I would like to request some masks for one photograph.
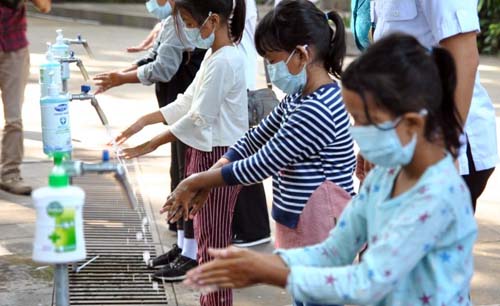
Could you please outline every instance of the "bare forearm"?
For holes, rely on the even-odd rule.
[[[140,83],[140,81],[137,75],[136,69],[132,70],[131,70],[123,72],[119,74],[119,85],[125,84],[129,84]]]
[[[287,283],[288,276],[290,272],[290,270],[283,261],[280,256],[276,255],[263,255],[266,257],[264,262],[262,263],[264,266],[262,270],[263,271],[262,275],[259,280],[260,283],[263,283],[284,288],[286,287]]]
[[[155,149],[162,145],[176,141],[177,139],[174,134],[173,135],[169,129],[166,130],[166,131],[154,137],[150,142],[153,148],[155,148]]]
[[[448,50],[454,58],[456,67],[457,79],[457,85],[455,93],[455,102],[463,124],[465,124],[468,113],[472,102],[473,92],[479,60],[479,56],[476,41],[476,32],[470,32],[457,35],[446,39],[440,42],[441,46]]]
[[[137,68],[138,68],[137,64],[132,64],[132,65],[128,67],[121,71],[123,73],[131,72],[132,71],[136,72]]]
[[[143,127],[144,126],[160,123],[165,123],[165,120],[161,112],[159,111],[157,111],[143,116],[139,119],[141,122]]]
[[[39,11],[43,13],[49,13],[51,9],[51,0],[31,0],[32,2]]]

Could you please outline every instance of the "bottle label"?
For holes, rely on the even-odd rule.
[[[53,201],[47,207],[47,214],[54,219],[54,228],[52,232],[50,232],[47,238],[51,241],[54,249],[58,253],[71,252],[76,250],[77,245],[75,221],[75,208],[64,208],[58,201]]]
[[[44,153],[49,154],[55,152],[69,152],[72,150],[71,139],[71,134],[69,120],[69,113],[68,102],[63,103],[49,103],[41,105],[42,123],[42,134],[44,149]]]

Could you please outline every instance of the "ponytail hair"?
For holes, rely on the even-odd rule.
[[[331,11],[326,14],[328,21],[332,21],[335,28],[331,29],[330,44],[327,58],[325,61],[325,68],[334,76],[340,80],[342,72],[343,61],[346,55],[345,26],[342,18],[337,12]]]
[[[424,108],[427,112],[424,137],[429,141],[441,144],[453,157],[457,157],[461,145],[460,138],[463,129],[454,98],[457,80],[455,64],[451,54],[445,49],[436,47],[430,50],[421,45],[416,38],[405,34],[396,33],[385,37],[369,47],[362,55],[352,62],[342,75],[342,83],[344,88],[358,93],[364,102],[366,116],[372,124],[371,117],[368,112],[366,98],[369,94],[378,106],[388,111],[397,117],[409,112],[421,112]]]
[[[241,40],[244,32],[246,13],[246,5],[245,0],[176,0],[174,12],[176,20],[176,28],[180,28],[176,13],[180,9],[184,9],[201,25],[208,17],[210,13],[217,14],[220,16],[222,21],[227,23],[231,38],[234,43],[239,43]]]
[[[443,137],[446,147],[455,157],[458,155],[458,148],[461,146],[459,136],[462,132],[463,123],[458,112],[455,101],[455,93],[457,81],[456,68],[454,60],[451,54],[445,48],[436,47],[431,50],[431,55],[436,65],[439,74],[442,93],[440,108],[437,113],[437,120],[440,124]]]
[[[228,0],[234,2],[233,10],[228,21],[229,28],[231,36],[233,42],[238,44],[241,40],[244,32],[246,15],[246,5],[245,0]],[[255,0],[248,0],[253,1]]]
[[[258,53],[263,57],[267,52],[278,51],[285,51],[291,53],[298,46],[308,45],[316,52],[313,61],[322,63],[324,67],[330,74],[339,79],[341,78],[343,60],[346,54],[345,31],[342,19],[338,13],[332,11],[326,14],[316,7],[314,4],[307,0],[282,0],[275,9],[266,14],[258,24],[255,35],[255,43]],[[329,25],[331,20],[334,28]]]

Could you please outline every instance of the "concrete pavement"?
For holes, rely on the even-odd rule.
[[[41,146],[38,77],[38,67],[45,51],[45,41],[54,41],[56,28],[63,28],[68,38],[81,33],[88,39],[96,57],[94,61],[82,55],[85,64],[91,74],[124,67],[138,56],[124,53],[125,48],[142,40],[148,31],[141,29],[29,18],[29,31],[32,64],[30,82],[26,90],[26,100],[24,109],[26,158],[22,168],[25,179],[36,187],[45,185],[50,163],[42,153]],[[50,305],[52,290],[52,272],[50,268],[36,269],[40,266],[30,261],[31,245],[34,229],[34,211],[29,197],[14,196],[0,191],[0,270],[0,306],[13,306]],[[479,238],[475,248],[476,272],[472,286],[472,296],[475,305],[491,305],[500,303],[500,293],[498,285],[500,272],[500,171],[495,171],[479,204],[476,216],[480,227]],[[169,147],[165,146],[152,154],[138,160],[140,174],[138,178],[142,194],[147,196],[146,201],[151,205],[162,246],[166,250],[175,241],[158,212],[168,193],[168,179]],[[153,88],[139,85],[126,85],[98,96],[114,130],[118,131],[130,124],[140,115],[157,109]],[[71,106],[71,119],[75,150],[86,159],[97,159],[109,138],[88,102],[74,102]],[[236,291],[235,306],[266,305],[289,305],[289,296],[282,290],[265,286]],[[480,69],[483,81],[494,100],[498,117],[500,117],[500,58],[482,57]],[[177,301],[171,301],[180,306],[197,305],[196,293],[178,285],[173,288]],[[162,125],[147,129],[129,141],[130,145],[139,144],[162,130]],[[76,68],[72,66],[71,92],[79,92],[79,85],[84,82]],[[85,54],[84,50],[75,45],[76,55]],[[259,249],[266,252],[272,251],[271,244]],[[264,74],[259,72],[259,82],[264,85]],[[500,120],[496,125],[500,136]]]

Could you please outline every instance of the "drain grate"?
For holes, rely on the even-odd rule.
[[[151,257],[155,257],[155,249],[149,223],[144,224],[145,210],[139,194],[139,212],[132,210],[111,176],[95,176],[75,178],[75,184],[83,188],[86,192],[86,201],[84,209],[85,233],[88,260],[98,255],[100,257],[86,266],[78,273],[71,271],[69,275],[71,305],[102,305],[108,306],[131,305],[168,305],[167,298],[163,284],[154,283],[151,278],[151,271],[146,268],[143,258],[144,251],[148,251]],[[141,233],[139,239],[137,239],[137,233]]]

